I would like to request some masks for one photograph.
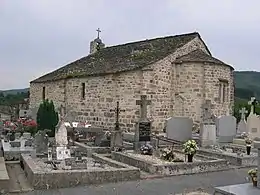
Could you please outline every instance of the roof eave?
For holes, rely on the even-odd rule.
[[[210,63],[218,65],[222,65],[230,67],[233,71],[235,69],[230,65],[222,62],[221,64],[221,62],[217,63],[217,62],[206,61],[192,60],[177,60],[173,62],[176,64],[181,64],[186,62],[193,63]]]

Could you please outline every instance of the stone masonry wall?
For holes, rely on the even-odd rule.
[[[45,83],[31,83],[30,86],[30,109],[39,107],[39,106],[43,99],[42,100],[43,94],[43,87],[45,87],[45,99],[53,100],[56,109],[57,108],[62,104],[64,104],[65,100],[64,97],[65,99],[64,93],[65,95],[65,84],[64,80],[62,80],[60,81],[51,82]]]
[[[153,122],[153,129],[162,131],[165,120],[171,116],[187,116],[192,117],[194,121],[201,122],[201,106],[205,98],[210,99],[217,107],[213,110],[216,115],[225,114],[233,100],[233,74],[231,70],[228,66],[222,66],[211,64],[193,63],[175,64],[174,61],[177,57],[181,56],[199,48],[207,52],[204,43],[197,37],[171,55],[155,63],[140,70],[125,72],[119,74],[82,78],[74,78],[61,81],[51,82],[46,84],[38,83],[31,83],[30,90],[30,108],[39,106],[42,96],[42,87],[46,86],[46,98],[54,100],[55,106],[62,104],[66,104],[67,112],[77,120],[88,120],[93,126],[98,127],[113,128],[115,121],[115,113],[110,109],[115,109],[116,105],[116,101],[120,101],[120,108],[126,111],[120,113],[120,122],[123,130],[134,130],[134,124],[139,119],[140,113],[140,106],[136,106],[136,100],[140,99],[140,95],[147,95],[148,99],[152,100],[152,104],[148,108],[148,116]],[[220,104],[215,100],[218,95],[218,89],[217,84],[220,78],[228,81],[229,85],[227,90],[229,94],[225,103]],[[82,98],[82,83],[85,83],[85,98]]]

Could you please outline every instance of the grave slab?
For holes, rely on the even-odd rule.
[[[259,195],[260,193],[260,189],[252,186],[252,183],[246,183],[244,184],[231,185],[227,186],[215,187],[214,191],[214,195]]]
[[[99,184],[115,182],[122,182],[127,181],[136,180],[140,179],[140,170],[136,168],[113,160],[104,156],[97,154],[92,154],[92,157],[81,157],[88,161],[87,169],[77,169],[77,168],[70,170],[63,170],[61,166],[56,170],[53,169],[46,165],[45,160],[41,158],[33,158],[27,154],[22,154],[22,159],[24,166],[24,170],[27,176],[29,182],[35,190],[48,189],[66,188],[78,186],[82,185],[95,184]]]
[[[20,159],[20,155],[23,153],[35,153],[35,149],[32,147],[25,147],[25,144],[26,140],[22,139],[20,140],[21,144],[21,147],[11,147],[10,143],[8,142],[4,142],[4,140],[1,140],[2,145],[3,149],[3,151],[4,159],[8,161],[9,160],[18,160]]]
[[[112,159],[120,162],[125,163],[138,168],[146,172],[157,175],[163,175],[167,176],[172,175],[177,175],[190,174],[206,172],[214,171],[218,170],[223,169],[223,167],[227,168],[228,164],[226,160],[222,159],[219,159],[207,156],[199,155],[194,155],[194,162],[190,163],[184,162],[170,162],[162,160],[159,157],[155,156],[144,155],[135,153],[132,151],[125,151],[123,152],[112,152],[111,155]],[[185,159],[184,154],[179,150],[174,150],[177,157],[181,159]]]

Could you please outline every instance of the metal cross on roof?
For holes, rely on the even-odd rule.
[[[97,30],[96,30],[98,34],[97,38],[99,38],[100,33],[101,31],[99,27]]]

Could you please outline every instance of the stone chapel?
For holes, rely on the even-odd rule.
[[[199,124],[202,119],[202,106],[206,100],[210,100],[213,106],[213,112],[215,116],[224,115],[228,113],[232,114],[232,109],[234,102],[234,88],[233,67],[213,57],[207,46],[198,32],[151,39],[127,43],[119,45],[106,47],[100,38],[98,30],[98,37],[90,43],[90,54],[30,82],[30,109],[37,109],[43,99],[53,100],[56,108],[62,105],[65,106],[66,114],[75,117],[75,121],[80,120],[87,120],[95,127],[113,128],[115,123],[115,114],[113,110],[116,106],[116,102],[120,101],[120,108],[126,111],[120,113],[120,125],[122,130],[134,130],[134,126],[140,115],[140,106],[136,104],[136,100],[139,100],[141,95],[147,95],[147,99],[152,101],[148,108],[148,118],[153,121],[152,126],[154,130],[162,131],[166,119],[172,116],[184,116],[191,117],[195,123]]]

